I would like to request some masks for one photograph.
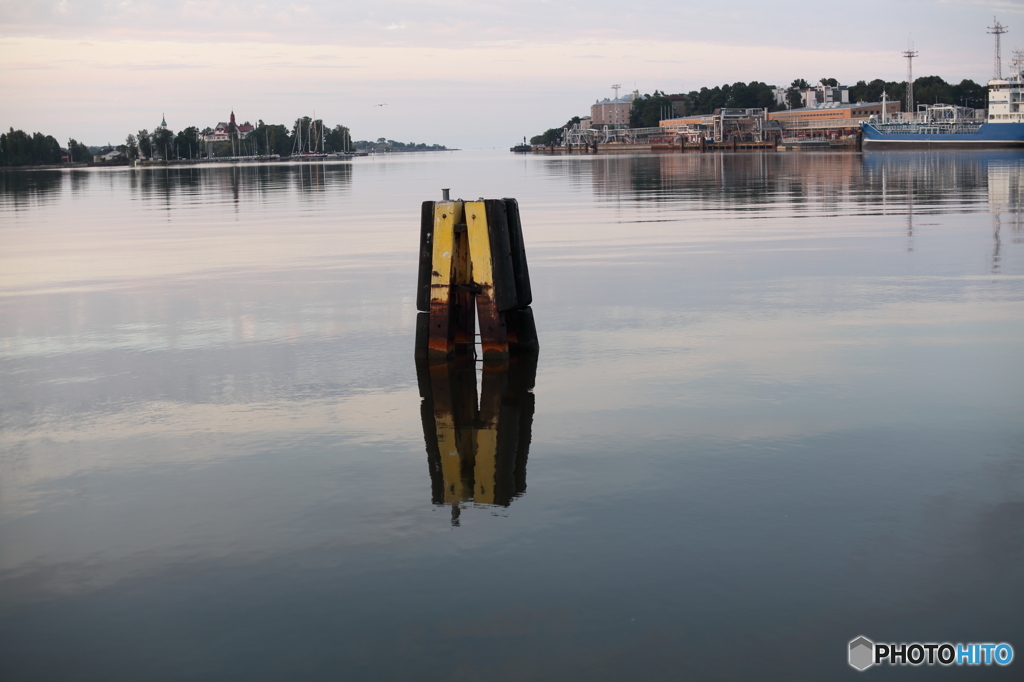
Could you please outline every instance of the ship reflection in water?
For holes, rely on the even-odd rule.
[[[421,414],[429,466],[433,504],[452,506],[452,526],[458,526],[461,509],[467,504],[506,507],[526,490],[526,469],[535,404],[533,391],[538,358],[536,353],[516,354],[502,364],[484,364],[481,374],[479,401],[476,363],[471,355],[459,355],[447,361],[431,362],[426,358],[416,358],[421,405]]]

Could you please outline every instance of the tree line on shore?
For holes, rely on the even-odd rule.
[[[413,142],[405,143],[381,137],[374,141],[359,140],[354,143],[354,148],[360,152],[377,153],[402,152],[429,151],[445,151],[449,149],[446,146],[438,144],[427,145],[426,143],[417,143]]]
[[[44,135],[38,132],[30,135],[23,131],[11,129],[6,133],[0,134],[0,166],[15,166],[57,164],[62,163],[62,148],[56,139],[49,135]],[[92,155],[88,147],[71,138],[68,144],[68,151],[71,155],[73,160],[92,160]]]
[[[375,141],[352,141],[349,128],[340,124],[331,128],[325,127],[321,119],[300,117],[290,129],[282,124],[268,124],[260,119],[254,127],[248,121],[238,126],[233,121],[226,126],[227,140],[207,143],[203,137],[214,132],[211,128],[186,127],[176,133],[167,127],[159,126],[151,132],[145,128],[127,136],[123,144],[91,147],[70,138],[66,148],[71,162],[92,162],[97,155],[117,151],[120,162],[130,162],[139,159],[155,159],[164,160],[278,155],[285,158],[295,152],[312,150],[329,153],[352,151],[380,152],[433,151],[447,150],[443,145],[410,142],[404,143],[382,137]],[[63,160],[62,147],[54,137],[37,132],[30,134],[12,128],[0,136],[0,166],[28,166],[58,164]]]
[[[326,127],[321,119],[301,116],[290,129],[282,124],[268,124],[260,119],[254,126],[247,121],[239,126],[232,121],[226,125],[227,140],[206,143],[204,137],[215,132],[212,128],[199,129],[195,126],[188,126],[175,134],[171,129],[161,126],[150,132],[145,128],[127,136],[124,143],[115,147],[130,161],[140,158],[162,160],[276,155],[287,156],[294,152],[314,149],[326,152],[343,152],[351,147],[350,129],[339,124],[331,128]]]
[[[786,90],[784,104],[777,101],[774,87],[758,81],[748,83],[738,82],[710,88],[704,87],[685,94],[687,115],[708,115],[721,108],[759,108],[773,111],[804,106],[800,93],[813,86],[804,79],[795,79]],[[937,75],[914,79],[914,100],[919,103],[944,103],[979,108],[985,107],[987,102],[987,88],[966,78],[958,84],[949,84]],[[630,111],[630,128],[657,127],[660,121],[672,117],[672,100],[663,92],[656,90],[653,94],[645,94],[632,100]],[[849,88],[849,102],[879,102],[884,91],[890,101],[904,101],[907,83],[875,79],[869,82],[861,80]],[[561,139],[562,128],[553,128],[531,139],[532,144],[552,144]],[[838,81],[833,78],[821,78],[819,84],[838,87]],[[581,120],[578,116],[569,120],[564,127],[570,127]]]

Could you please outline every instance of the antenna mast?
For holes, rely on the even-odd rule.
[[[913,81],[912,68],[912,61],[919,53],[913,49],[913,45],[911,41],[907,50],[902,53],[907,59],[907,79],[906,98],[907,112],[913,115],[914,111]]]
[[[1008,27],[1003,25],[994,16],[994,27],[988,27],[988,33],[995,35],[995,48],[994,71],[994,79],[998,80],[1002,80],[1001,63],[1001,35],[1008,32]]]
[[[617,100],[619,97],[619,89],[622,87],[621,84],[614,84],[610,87],[615,91],[615,99]]]

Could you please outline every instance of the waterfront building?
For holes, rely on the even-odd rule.
[[[677,134],[688,142],[696,142],[702,139],[711,139],[717,142],[728,141],[735,137],[739,141],[746,142],[755,140],[757,131],[762,130],[767,110],[762,108],[718,108],[711,114],[697,115],[661,120],[658,125],[665,134]]]
[[[591,107],[591,127],[597,127],[606,125],[613,128],[624,127],[630,127],[630,113],[633,100],[639,97],[639,92],[635,90],[632,94],[612,99],[597,100]]]
[[[127,159],[125,153],[115,148],[108,147],[104,147],[96,154],[93,157],[94,162],[98,163],[107,162],[122,161]]]
[[[203,140],[208,143],[217,142],[226,142],[230,140],[232,136],[230,132],[232,128],[237,132],[236,139],[245,139],[256,129],[250,124],[237,125],[234,112],[232,111],[229,118],[229,122],[219,122],[213,130],[203,136]]]
[[[835,104],[849,104],[849,91],[848,86],[833,86],[821,84],[804,90],[800,93],[805,107],[812,108],[825,106]]]
[[[712,114],[686,116],[661,121],[659,125],[666,134],[676,134],[690,144],[705,139],[721,143],[735,139],[740,142],[763,141],[769,137],[853,136],[860,130],[860,121],[882,117],[883,106],[881,102],[848,104],[830,103],[819,106],[769,112],[765,109],[718,109]],[[901,102],[885,103],[886,119],[901,111]]]
[[[873,116],[882,118],[882,102],[860,102],[855,104],[845,103],[831,103],[814,107],[808,107],[772,112],[768,113],[768,119],[783,122],[810,121],[844,119],[867,119]],[[897,101],[889,101],[885,108],[886,118],[901,111],[901,103]]]

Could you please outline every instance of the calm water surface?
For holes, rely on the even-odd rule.
[[[0,677],[6,680],[390,680],[859,679],[846,662],[846,643],[860,634],[877,641],[1011,642],[1018,656],[1011,667],[974,669],[972,679],[1020,679],[1024,651],[1024,156],[1009,154],[822,154],[524,157],[498,152],[465,152],[288,166],[0,173]],[[519,453],[501,505],[463,499],[455,523],[428,453],[433,424],[422,402],[413,355],[419,204],[446,187],[461,198],[514,196],[520,200],[541,350],[537,366],[506,377],[520,410]],[[956,679],[964,669],[873,669],[877,678]]]

